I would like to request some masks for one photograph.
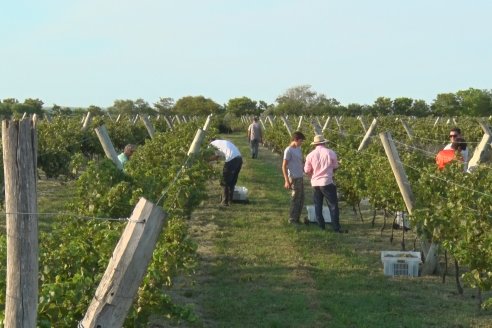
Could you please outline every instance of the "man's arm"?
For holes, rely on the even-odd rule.
[[[291,184],[290,180],[288,176],[288,167],[287,169],[288,164],[288,160],[284,159],[282,163],[282,170],[284,178],[284,187],[287,189],[291,189]]]
[[[309,154],[306,158],[306,161],[304,167],[304,171],[307,175],[311,176],[313,172],[313,169],[310,161],[310,157]]]

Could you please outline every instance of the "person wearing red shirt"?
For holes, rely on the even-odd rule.
[[[459,160],[463,161],[462,152],[466,150],[467,145],[464,139],[460,137],[456,137],[453,141],[450,149],[444,149],[440,151],[437,155],[435,160],[439,170],[443,170],[446,165],[451,162],[455,160]]]

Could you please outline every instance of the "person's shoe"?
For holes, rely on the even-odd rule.
[[[310,221],[305,217],[303,220],[303,222],[305,225],[309,225],[310,223]]]

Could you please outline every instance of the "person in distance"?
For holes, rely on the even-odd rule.
[[[464,139],[460,137],[454,137],[450,149],[444,149],[438,152],[435,160],[439,170],[443,170],[445,166],[451,162],[456,160],[460,160],[464,162],[463,152],[466,151],[467,145]],[[466,172],[466,167],[465,170]]]
[[[253,122],[249,125],[248,130],[248,141],[250,145],[251,153],[251,157],[255,160],[258,156],[258,152],[259,144],[263,142],[262,135],[262,130],[260,125],[258,122],[258,117],[254,117]]]
[[[452,148],[453,140],[454,142],[456,138],[463,138],[462,136],[461,129],[456,127],[453,127],[450,131],[449,135],[450,141],[444,148],[444,150],[451,150]],[[461,155],[463,159],[464,165],[464,170],[466,171],[467,169],[469,157],[468,149],[466,149],[466,145],[465,144],[465,148],[461,150]]]
[[[122,165],[124,168],[124,166],[130,159],[134,152],[136,148],[137,147],[133,144],[127,144],[125,147],[123,152],[118,155],[118,158]]]

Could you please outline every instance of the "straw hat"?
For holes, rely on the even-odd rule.
[[[324,144],[328,142],[329,141],[325,139],[323,135],[316,135],[314,136],[314,140],[311,144],[311,145],[315,145]]]

